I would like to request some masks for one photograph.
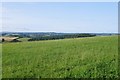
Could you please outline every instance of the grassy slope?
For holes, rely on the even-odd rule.
[[[30,38],[19,38],[18,40],[23,42],[27,42]]]
[[[117,69],[118,61],[117,63],[118,57],[118,48],[117,44],[118,44],[117,40],[117,36],[111,36],[113,37],[108,36],[110,37],[99,37],[91,38],[73,39],[57,40],[41,41],[29,42],[13,43],[9,43],[3,44],[3,78],[9,78],[26,77],[46,78],[58,78],[63,77],[61,78],[74,77],[81,77],[85,78],[92,77],[117,77]]]

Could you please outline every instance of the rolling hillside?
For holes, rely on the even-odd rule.
[[[118,37],[116,36],[106,36],[102,37],[98,37],[84,38],[68,39],[58,40],[38,41],[28,42],[6,43],[3,43],[2,46],[3,51],[2,56],[3,72],[3,78],[117,78],[118,76]]]

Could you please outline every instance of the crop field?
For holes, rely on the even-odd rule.
[[[117,78],[118,76],[118,37],[116,36],[101,36],[101,37],[81,38],[70,39],[56,40],[38,41],[26,42],[7,43],[3,43],[2,46],[2,77],[5,78]]]

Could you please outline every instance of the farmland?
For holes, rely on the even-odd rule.
[[[58,40],[37,41],[30,42],[24,41],[26,42],[8,43],[3,43],[2,46],[2,72],[2,77],[5,78],[117,78],[118,76],[118,37],[116,36],[107,36],[101,37],[103,36],[98,37],[97,35],[97,37],[68,39]]]

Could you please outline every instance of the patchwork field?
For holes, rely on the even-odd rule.
[[[3,69],[2,74],[3,78],[117,78],[118,76],[118,37],[116,36],[103,36],[105,37],[101,37],[81,38],[71,39],[55,40],[39,41],[27,42],[7,43],[3,43],[2,46],[2,51],[3,49],[2,56],[2,65]]]
[[[5,41],[9,42],[13,40],[19,38],[17,37],[0,37],[0,40],[4,39]]]

